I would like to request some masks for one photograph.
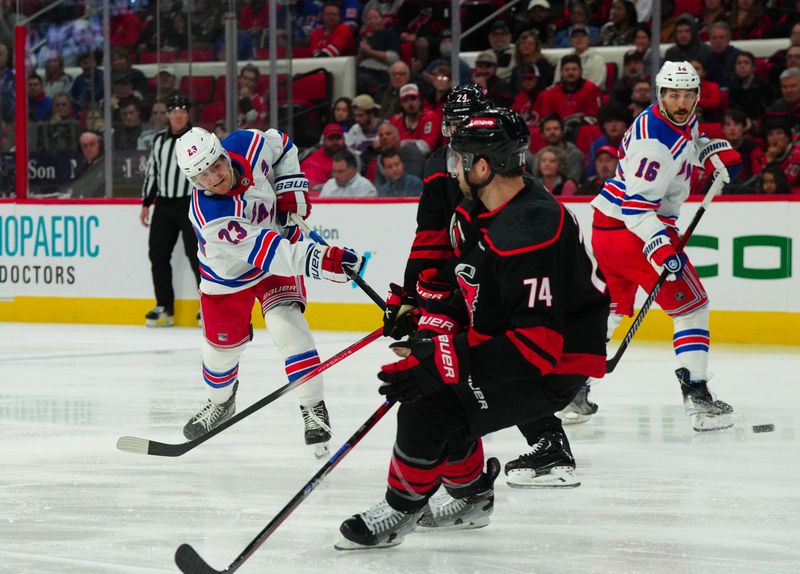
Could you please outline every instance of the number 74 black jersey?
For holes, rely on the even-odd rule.
[[[473,371],[507,379],[531,379],[550,373],[602,377],[605,373],[606,350],[605,345],[609,304],[605,282],[592,255],[584,246],[577,222],[572,214],[543,188],[529,178],[525,178],[525,188],[506,204],[489,213],[484,209],[469,213],[461,206],[457,209],[453,224],[467,230],[463,235],[463,244],[456,247],[457,258],[451,263],[451,270],[460,289],[470,320],[469,338]],[[462,234],[455,229],[450,236],[457,237]]]

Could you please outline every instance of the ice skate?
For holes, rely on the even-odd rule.
[[[156,306],[145,315],[146,323],[146,327],[170,327],[174,325],[174,321],[173,314],[166,311],[165,307],[161,306]]]
[[[405,535],[414,531],[422,514],[422,510],[411,513],[402,512],[391,507],[386,500],[382,501],[364,512],[357,514],[346,520],[341,524],[340,529],[343,538],[334,545],[337,550],[356,550],[386,548],[396,546],[402,542]]]
[[[235,397],[238,387],[238,380],[233,387],[233,392],[229,399],[222,403],[214,403],[209,399],[201,411],[191,418],[188,423],[184,426],[183,433],[186,438],[190,440],[196,439],[230,418],[234,415],[236,410],[235,403]]]
[[[488,488],[474,494],[461,498],[456,498],[443,489],[429,500],[418,523],[419,529],[428,531],[437,530],[441,531],[480,528],[488,525],[494,506],[494,497],[493,484],[501,469],[498,459],[491,458],[487,460],[486,472],[484,476],[488,483]]]
[[[329,416],[324,401],[321,401],[312,407],[300,407],[303,418],[305,430],[305,444],[314,446],[315,456],[319,459],[326,457],[329,453],[329,443],[331,436],[331,429],[329,421]]]
[[[572,400],[573,401],[561,411],[555,413],[562,421],[563,424],[577,424],[584,423],[590,420],[593,414],[597,412],[598,406],[589,399],[590,385],[585,383]]]
[[[505,466],[506,481],[509,486],[516,488],[564,488],[580,486],[580,481],[574,476],[575,462],[564,434],[556,431],[544,431],[530,453],[522,455],[518,458],[508,462]]]
[[[691,416],[693,429],[698,432],[720,430],[732,427],[733,423],[732,417],[733,407],[723,401],[715,399],[708,387],[706,381],[691,381],[688,369],[680,368],[675,371],[681,385],[683,400],[687,415]]]

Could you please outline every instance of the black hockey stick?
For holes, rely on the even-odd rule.
[[[390,401],[385,401],[359,428],[300,490],[296,494],[225,570],[219,571],[214,569],[208,565],[192,546],[185,543],[179,546],[175,554],[175,561],[180,570],[184,573],[197,574],[214,574],[235,572],[272,534],[309,495],[331,471],[361,440],[381,419],[392,407],[394,403]]]
[[[611,374],[629,345],[659,293],[670,272],[664,269],[660,275],[657,282],[633,322],[619,347],[612,358],[606,361],[606,374]],[[721,177],[717,176],[705,196],[689,226],[681,237],[676,252],[682,253],[700,219],[713,199],[723,187],[724,183]]]
[[[372,287],[368,285],[362,277],[350,269],[344,268],[345,272],[349,278],[357,284],[384,312],[386,308],[385,302]],[[290,219],[297,225],[310,237],[316,242],[322,245],[329,246],[325,239],[320,236],[317,232],[312,229],[304,219],[296,214],[291,214]]]
[[[231,426],[235,424],[328,369],[373,341],[381,337],[383,328],[381,327],[346,348],[319,365],[300,378],[283,386],[256,402],[198,438],[174,445],[132,436],[124,436],[119,438],[116,445],[119,450],[132,453],[171,457],[181,456]]]

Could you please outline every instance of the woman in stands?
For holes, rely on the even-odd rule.
[[[518,38],[515,45],[515,59],[517,66],[512,72],[511,78],[512,86],[515,92],[521,90],[521,80],[519,74],[520,67],[524,65],[533,66],[537,67],[539,74],[539,86],[544,89],[552,85],[555,74],[554,67],[541,52],[541,43],[537,35],[530,31],[525,31]]]
[[[731,36],[733,40],[742,40],[761,39],[766,37],[768,31],[773,25],[769,16],[765,14],[763,0],[733,0],[733,4],[728,20],[731,27]]]
[[[352,109],[352,102],[350,98],[343,96],[335,100],[332,107],[332,122],[338,124],[341,128],[345,134],[354,123],[354,119]]]
[[[755,58],[752,53],[743,51],[737,55],[734,69],[735,74],[730,87],[729,94],[730,106],[742,110],[746,116],[755,121],[763,119],[766,108],[775,100],[775,93],[770,83],[766,80],[756,75],[755,70]]]
[[[602,46],[618,46],[631,44],[636,30],[637,20],[636,9],[633,3],[626,0],[614,0],[611,10],[610,19],[601,29],[600,36]]]
[[[539,154],[537,169],[539,182],[554,196],[568,196],[575,195],[577,187],[574,181],[566,178],[563,171],[562,167],[564,163],[562,151],[558,148],[554,146],[546,146]]]

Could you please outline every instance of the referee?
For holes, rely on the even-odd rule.
[[[171,255],[181,233],[185,251],[198,284],[200,280],[197,253],[197,240],[188,216],[193,186],[184,175],[178,165],[175,156],[175,146],[178,138],[191,128],[190,115],[191,103],[184,94],[175,94],[167,101],[169,128],[154,137],[142,191],[143,199],[140,217],[141,224],[149,228],[149,256],[156,300],[156,306],[145,315],[147,327],[166,327],[174,325],[174,292],[172,281]],[[151,219],[149,207],[155,203]]]

